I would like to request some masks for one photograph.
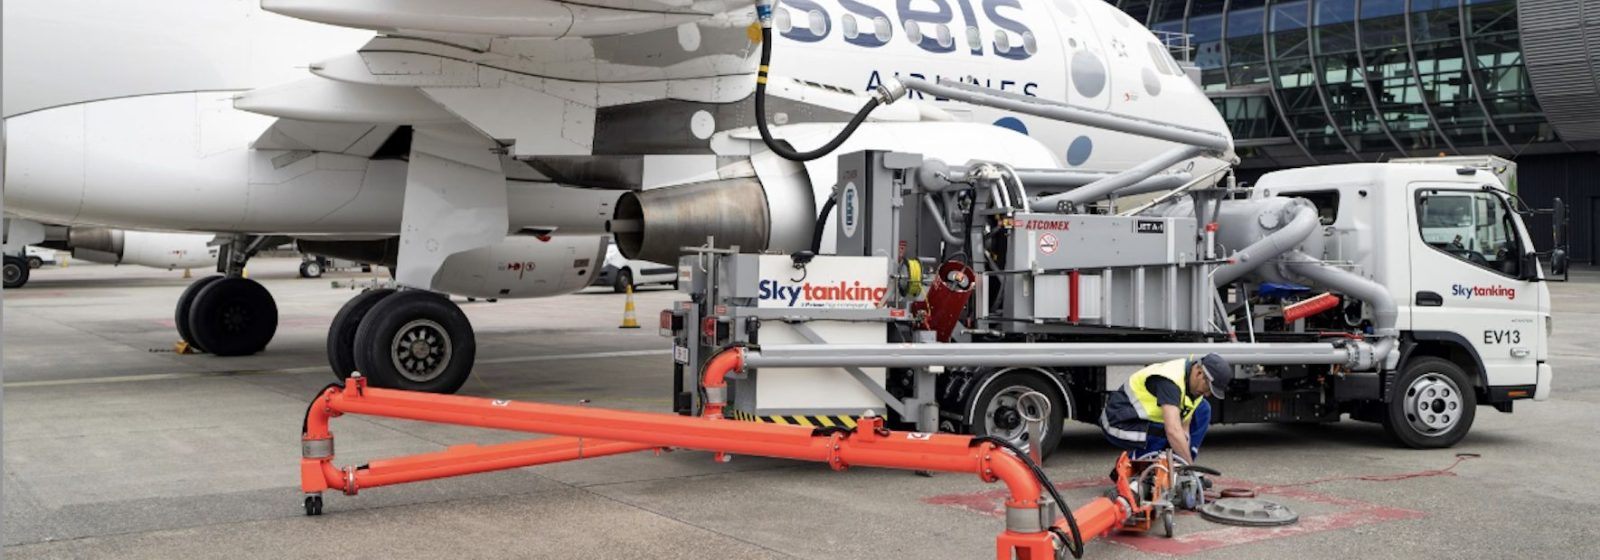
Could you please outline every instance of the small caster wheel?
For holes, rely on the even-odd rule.
[[[1174,517],[1172,510],[1167,510],[1160,513],[1161,521],[1165,538],[1172,538],[1175,536]]]
[[[305,512],[307,516],[320,516],[322,512],[323,501],[322,496],[318,495],[305,496],[304,503]]]
[[[496,303],[499,301],[498,298],[488,298],[486,301],[489,303]]]
[[[477,300],[477,298],[473,297],[468,297],[467,300],[469,302],[476,302]]]

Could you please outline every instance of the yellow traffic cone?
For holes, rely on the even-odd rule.
[[[626,300],[623,320],[619,328],[628,329],[636,329],[641,327],[637,320],[632,285],[626,287]]]

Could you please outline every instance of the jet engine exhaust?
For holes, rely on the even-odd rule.
[[[722,248],[737,246],[744,252],[762,251],[768,247],[771,230],[771,218],[766,194],[761,182],[753,177],[709,181],[626,193],[619,199],[613,219],[608,226],[622,254],[627,258],[675,264],[684,247],[705,245],[708,237],[712,237],[716,246]]]

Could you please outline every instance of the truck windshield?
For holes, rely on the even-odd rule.
[[[1516,276],[1520,265],[1520,252],[1511,213],[1501,198],[1487,192],[1441,191],[1422,191],[1417,202],[1421,236],[1430,246],[1462,260],[1512,276]]]

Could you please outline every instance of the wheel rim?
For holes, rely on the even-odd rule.
[[[7,283],[16,283],[20,278],[22,273],[21,271],[21,267],[14,264],[9,263],[4,265],[4,281]]]
[[[1460,389],[1454,381],[1444,374],[1437,372],[1428,372],[1418,377],[1410,383],[1405,392],[1403,403],[1406,419],[1413,430],[1424,436],[1433,437],[1449,432],[1460,423],[1464,408]]]
[[[448,365],[453,353],[452,343],[444,328],[439,323],[426,319],[417,319],[406,324],[396,333],[391,346],[391,356],[394,367],[406,379],[421,383],[430,381],[440,376]]]
[[[985,433],[990,436],[1006,440],[1027,452],[1031,449],[1026,422],[1022,421],[1023,416],[1019,401],[1022,396],[1035,390],[1030,387],[1022,385],[1015,385],[1001,389],[988,403],[983,414]],[[1044,427],[1044,432],[1048,432],[1050,428],[1048,421]],[[1037,410],[1027,411],[1037,414]]]
[[[223,333],[236,334],[246,331],[251,322],[253,314],[247,305],[239,302],[230,302],[220,307],[217,326]]]

